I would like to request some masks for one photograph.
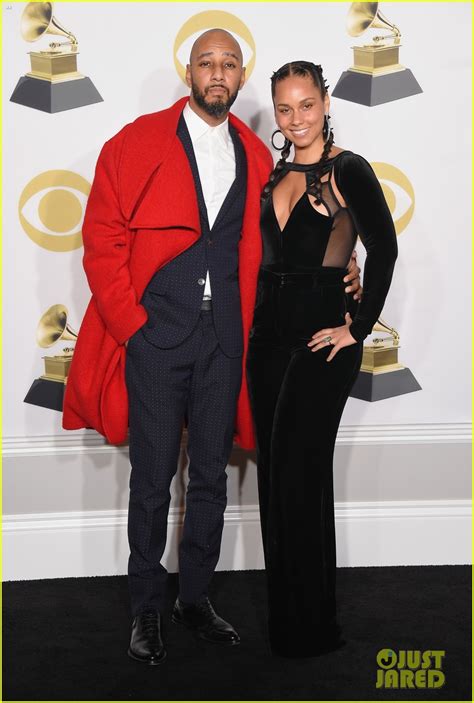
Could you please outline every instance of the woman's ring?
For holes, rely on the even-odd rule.
[[[322,340],[328,343],[330,343],[332,338],[331,336],[327,336]]]

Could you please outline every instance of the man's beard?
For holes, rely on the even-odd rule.
[[[237,96],[238,91],[231,95],[232,94],[227,93],[228,97],[227,100],[223,99],[223,95],[218,97],[220,98],[210,103],[205,100],[209,87],[204,92],[200,92],[196,84],[192,81],[192,94],[195,101],[208,115],[219,118],[228,113]]]

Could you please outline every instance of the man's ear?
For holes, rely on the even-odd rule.
[[[187,64],[186,66],[185,79],[188,86],[189,87],[193,86],[192,85],[191,74],[191,68],[190,64]]]
[[[244,86],[246,79],[246,67],[243,67],[242,70],[241,78],[239,86],[239,91]]]

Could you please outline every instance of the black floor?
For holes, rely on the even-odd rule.
[[[202,642],[170,622],[170,612],[177,590],[177,574],[169,577],[168,609],[164,621],[164,638],[169,656],[161,666],[149,667],[127,658],[130,622],[126,577],[75,578],[4,583],[3,588],[3,700],[59,701],[263,700],[350,701],[354,700],[471,701],[471,566],[431,566],[425,567],[339,568],[337,578],[338,617],[347,643],[341,650],[315,658],[291,660],[271,656],[265,640],[265,584],[263,571],[217,572],[210,592],[216,611],[235,625],[241,637],[241,645],[227,648]],[[439,688],[376,688],[376,653],[383,648],[398,650],[445,650],[442,667],[446,682]]]

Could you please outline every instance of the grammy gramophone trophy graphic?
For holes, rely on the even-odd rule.
[[[369,342],[364,344],[362,362],[359,373],[350,393],[351,397],[372,402],[420,390],[421,387],[410,370],[398,361],[398,353],[400,346],[400,334],[380,317],[371,331],[376,332],[388,333],[386,337],[374,337]]]
[[[378,2],[353,2],[347,15],[346,26],[349,36],[358,37],[370,29],[380,29],[389,30],[389,34],[373,36],[371,43],[353,47],[354,64],[341,75],[332,93],[333,96],[364,105],[373,106],[397,100],[423,92],[411,71],[399,63],[399,56],[401,31],[381,13]]]
[[[31,71],[20,78],[9,101],[50,113],[60,112],[104,101],[90,79],[82,74],[77,69],[78,42],[75,36],[61,25],[53,15],[53,4],[48,2],[29,2],[24,10],[21,19],[21,33],[24,40],[32,43],[47,34],[58,35],[68,38],[66,42],[51,42],[47,50],[33,51],[29,52],[31,67]]]
[[[34,380],[23,402],[54,410],[62,411],[65,387],[74,349],[70,347],[64,347],[61,354],[50,356],[44,356],[44,374]],[[52,347],[56,342],[69,340],[76,341],[78,335],[67,323],[68,311],[64,305],[56,304],[49,307],[41,317],[37,329],[36,337],[38,345],[43,348]]]

